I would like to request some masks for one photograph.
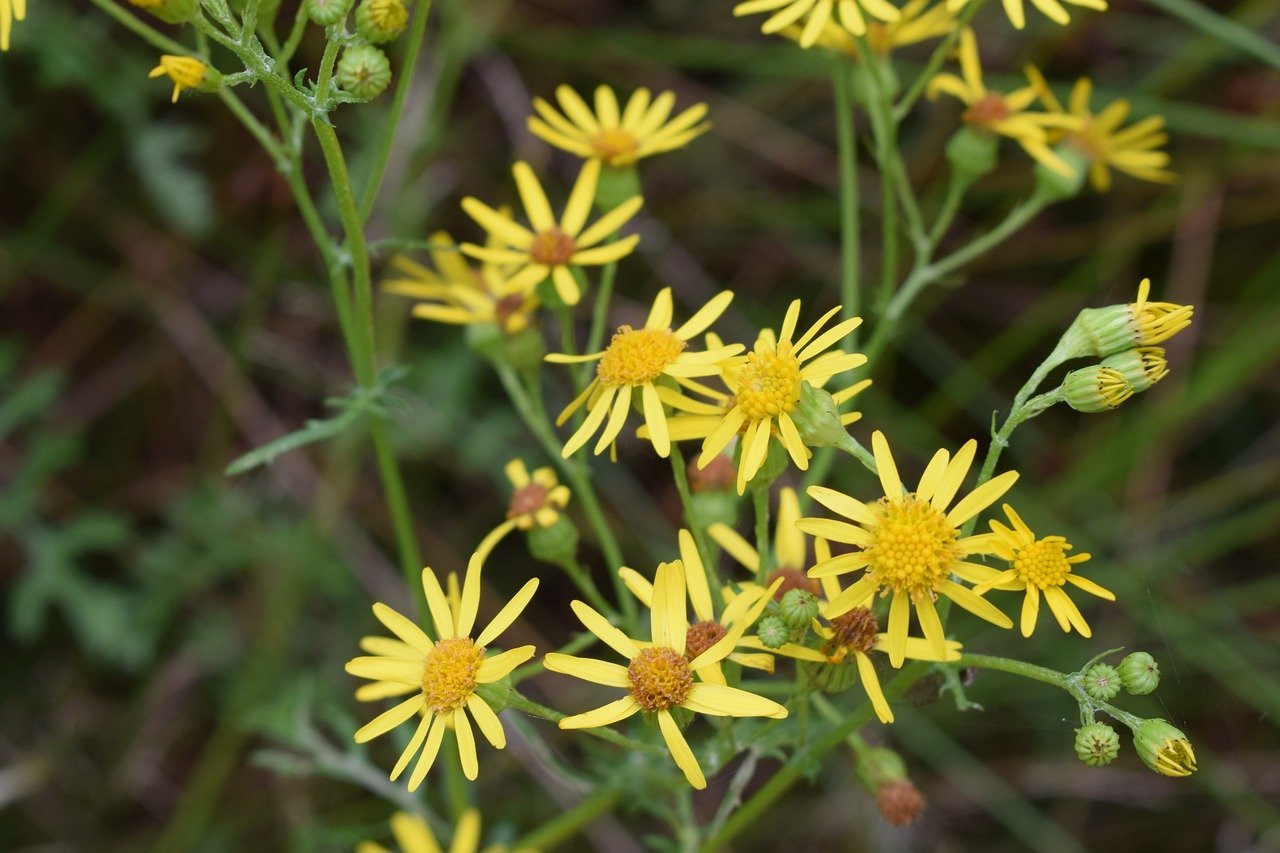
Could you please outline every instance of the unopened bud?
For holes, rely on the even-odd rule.
[[[994,171],[998,162],[998,139],[995,134],[985,129],[964,125],[952,135],[946,146],[946,158],[959,177],[968,184]]]
[[[788,641],[789,635],[789,628],[783,620],[776,616],[766,616],[759,621],[757,628],[757,635],[763,645],[771,649],[778,649]]]
[[[1132,396],[1134,390],[1119,371],[1100,365],[1095,365],[1069,372],[1062,383],[1065,400],[1071,408],[1084,413],[1093,413],[1106,411],[1116,408]]]
[[[408,11],[402,0],[362,0],[356,11],[356,32],[365,40],[375,43],[384,43],[394,40],[403,32],[408,22]]]
[[[830,393],[807,382],[803,382],[800,397],[796,407],[791,416],[803,443],[808,447],[846,446],[851,440],[843,423],[837,404]]]
[[[1120,675],[1114,667],[1104,663],[1100,663],[1091,667],[1085,674],[1083,678],[1083,685],[1086,692],[1092,698],[1102,701],[1108,701],[1120,693],[1121,683]]]
[[[1117,757],[1120,745],[1118,733],[1109,725],[1101,722],[1093,722],[1075,730],[1075,750],[1079,759],[1088,766],[1097,767],[1107,765]]]
[[[367,101],[382,93],[390,83],[392,75],[389,60],[381,50],[369,44],[357,44],[346,49],[338,63],[334,79],[342,90],[358,100]]]
[[[531,555],[543,562],[559,565],[576,561],[579,535],[575,527],[562,513],[554,523],[547,527],[533,527],[527,532],[526,539]]]
[[[309,19],[317,25],[327,27],[337,24],[346,14],[352,0],[305,0],[304,6]]]
[[[1135,302],[1082,310],[1064,335],[1059,347],[1069,357],[1095,356],[1103,358],[1137,348],[1150,347],[1160,344],[1172,337],[1191,323],[1194,310],[1193,306],[1149,301],[1150,279],[1144,279],[1140,282]]]
[[[1163,347],[1141,347],[1115,354],[1104,359],[1101,365],[1115,370],[1122,374],[1135,393],[1145,391],[1167,375],[1169,371]]]
[[[1119,668],[1119,675],[1124,688],[1129,693],[1135,695],[1143,695],[1151,693],[1159,686],[1159,667],[1151,655],[1145,652],[1135,652],[1126,656],[1121,662]]]
[[[1190,742],[1182,731],[1162,719],[1149,719],[1143,721],[1134,731],[1134,745],[1141,759],[1150,768],[1163,776],[1182,777],[1190,775],[1196,771],[1196,759]]]
[[[819,604],[817,598],[811,593],[802,589],[792,589],[784,594],[779,604],[779,616],[791,630],[806,628],[817,615],[819,611]]]

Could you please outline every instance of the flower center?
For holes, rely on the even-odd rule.
[[[639,385],[651,382],[660,376],[665,368],[677,359],[686,346],[685,342],[676,337],[669,329],[634,329],[627,324],[619,327],[598,364],[597,373],[603,383],[614,386]]]
[[[484,649],[478,648],[470,638],[451,638],[438,641],[424,659],[421,683],[421,688],[426,708],[435,713],[446,713],[460,708],[474,691],[477,685],[476,676],[484,655]]]
[[[840,663],[849,652],[866,653],[874,649],[878,638],[878,624],[870,608],[858,607],[830,621],[830,625],[833,635],[822,647],[822,651],[831,663]]]
[[[686,659],[692,661],[720,640],[726,635],[726,629],[715,620],[705,620],[692,625],[688,630],[686,642]]]
[[[558,228],[554,227],[536,234],[530,248],[530,256],[536,263],[548,266],[555,266],[567,264],[575,252],[574,239]]]
[[[878,518],[872,530],[873,542],[865,548],[870,560],[869,567],[881,584],[896,592],[907,592],[914,599],[930,596],[938,583],[946,578],[959,555],[955,545],[958,533],[953,525],[948,524],[943,513],[926,501],[918,501],[913,493],[900,500],[880,499],[873,508]]]
[[[532,482],[513,493],[506,517],[509,519],[532,514],[542,508],[546,503],[549,491],[546,487],[540,484]]]
[[[737,402],[749,420],[759,420],[785,412],[789,413],[795,409],[801,394],[801,378],[799,361],[791,354],[790,345],[785,343],[776,349],[772,347],[761,348],[748,354],[746,363],[739,368],[738,376]]]
[[[1066,577],[1071,571],[1071,566],[1066,557],[1066,541],[1061,537],[1046,537],[1018,550],[1015,554],[1013,566],[1020,578],[1028,584],[1041,589],[1063,586]]]
[[[630,693],[644,711],[664,710],[685,701],[693,684],[692,671],[686,658],[669,647],[655,646],[641,649],[628,665],[628,676],[631,684]]]
[[[780,567],[769,575],[766,582],[766,588],[779,578],[783,580],[774,596],[774,600],[780,602],[783,596],[792,589],[800,589],[815,595],[821,595],[821,584],[817,580],[809,578],[806,573],[798,569],[790,567]]]
[[[592,147],[602,158],[612,164],[623,155],[631,154],[638,149],[638,141],[630,132],[617,128],[605,128],[592,141]]]

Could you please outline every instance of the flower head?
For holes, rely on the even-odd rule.
[[[668,90],[654,98],[647,88],[636,89],[622,110],[612,87],[601,85],[595,90],[595,111],[571,88],[562,84],[555,92],[561,111],[543,99],[535,98],[533,105],[538,115],[528,117],[529,131],[554,146],[586,159],[598,159],[612,167],[630,166],[641,159],[683,147],[709,129],[710,125],[702,120],[707,112],[706,104],[696,104],[670,119],[676,95]]]
[[[391,830],[399,849],[404,853],[440,853],[441,849],[435,836],[424,818],[404,812],[396,812],[390,820]],[[463,812],[456,825],[448,853],[476,853],[479,847],[481,823],[479,810],[472,808]],[[365,841],[356,846],[356,853],[390,853],[383,845],[369,841]]]
[[[514,490],[509,506],[506,519],[485,537],[475,551],[477,556],[482,563],[501,539],[514,529],[528,530],[551,527],[560,520],[562,510],[568,505],[571,495],[569,488],[559,483],[554,471],[550,466],[537,469],[530,475],[522,459],[513,459],[506,464],[504,471]]]
[[[8,51],[10,44],[10,36],[13,20],[24,21],[26,10],[26,0],[0,0],[0,51]]]
[[[1190,741],[1182,731],[1161,719],[1146,719],[1133,731],[1135,748],[1143,762],[1150,768],[1161,775],[1176,777],[1186,777],[1197,771],[1196,760]]]
[[[157,66],[149,72],[149,79],[167,75],[174,84],[172,102],[176,103],[183,89],[198,89],[205,83],[210,69],[206,63],[192,57],[172,55],[162,55]]]
[[[557,363],[596,361],[596,376],[583,392],[562,411],[556,424],[563,424],[573,412],[585,405],[588,411],[586,419],[565,444],[563,455],[566,459],[584,445],[597,431],[601,431],[594,450],[597,455],[613,443],[623,428],[632,405],[633,391],[639,393],[649,438],[658,454],[666,458],[671,450],[664,404],[683,409],[692,403],[671,385],[689,381],[692,377],[709,376],[719,372],[719,364],[743,349],[740,345],[723,346],[699,352],[688,351],[688,341],[702,332],[720,316],[734,297],[730,291],[720,292],[683,324],[672,330],[673,302],[670,288],[664,288],[655,299],[644,326],[637,330],[626,324],[619,327],[604,351],[584,355],[550,354],[545,360]]]
[[[807,491],[817,502],[854,523],[821,518],[803,518],[798,524],[801,530],[828,540],[857,546],[859,550],[820,562],[809,571],[811,578],[863,570],[864,575],[829,603],[824,614],[830,620],[869,602],[875,593],[891,597],[886,645],[893,665],[898,668],[906,657],[909,614],[913,605],[925,636],[936,656],[944,656],[947,650],[945,634],[933,602],[939,594],[999,627],[1011,627],[1011,621],[988,601],[951,579],[951,574],[977,584],[989,579],[991,569],[965,560],[972,555],[993,553],[994,543],[989,535],[962,537],[960,527],[1000,498],[1017,481],[1017,472],[1006,472],[983,484],[952,505],[974,460],[977,442],[970,440],[952,458],[946,450],[939,450],[927,466],[914,492],[905,491],[892,455],[882,432],[873,433],[872,446],[884,497],[869,505],[829,488],[814,486]]]
[[[725,364],[722,375],[732,395],[732,402],[704,441],[698,465],[705,468],[737,435],[742,434],[738,472],[738,492],[743,494],[747,482],[755,477],[767,457],[770,443],[776,438],[801,470],[807,469],[809,453],[791,416],[798,406],[805,382],[819,388],[830,377],[865,364],[866,358],[861,354],[827,350],[861,323],[861,317],[848,318],[823,332],[824,325],[840,310],[839,306],[828,311],[798,339],[793,341],[801,303],[796,300],[791,303],[777,338],[768,328],[761,332],[752,351]]]
[[[873,53],[882,58],[889,57],[895,48],[907,46],[949,34],[956,26],[955,17],[941,1],[930,6],[931,0],[909,0],[899,11],[899,17],[893,21],[870,20],[867,25],[866,40]],[[813,44],[837,51],[856,59],[859,54],[858,42],[847,29],[829,20],[822,28]],[[798,42],[804,35],[804,27],[793,25],[783,30],[781,34]]]
[[[609,725],[643,711],[655,714],[661,733],[675,761],[693,788],[706,788],[706,781],[699,764],[671,713],[676,708],[717,716],[786,718],[788,710],[774,701],[746,691],[705,680],[694,680],[731,653],[747,627],[745,619],[691,661],[686,657],[691,631],[686,617],[684,565],[679,561],[659,564],[653,586],[650,614],[650,642],[633,640],[582,601],[571,602],[574,612],[589,631],[627,660],[627,666],[549,652],[543,660],[547,670],[571,675],[584,680],[626,690],[626,695],[595,710],[561,719],[559,726],[565,729],[588,728]]]
[[[761,31],[766,34],[781,32],[794,25],[800,25],[801,31],[797,40],[802,47],[808,48],[816,44],[829,24],[834,22],[853,35],[861,36],[867,33],[867,15],[887,23],[897,22],[901,16],[900,10],[886,0],[748,0],[735,6],[732,14],[740,16],[762,13],[771,13],[761,26]]]
[[[979,596],[991,589],[1025,590],[1021,619],[1021,631],[1024,636],[1031,636],[1037,621],[1042,594],[1063,631],[1069,633],[1073,626],[1086,639],[1092,632],[1077,607],[1066,594],[1066,584],[1071,584],[1091,594],[1109,601],[1116,600],[1112,592],[1075,573],[1072,568],[1090,559],[1087,553],[1068,555],[1072,547],[1062,536],[1037,537],[1011,506],[1004,504],[1003,508],[1011,527],[994,520],[989,522],[994,538],[991,553],[1010,564],[1007,570],[993,574],[974,589]]]
[[[396,780],[421,750],[408,784],[409,791],[417,790],[436,758],[446,729],[455,730],[463,774],[474,781],[479,771],[474,736],[468,712],[488,741],[499,750],[505,746],[504,728],[487,702],[476,692],[479,686],[499,681],[534,655],[534,646],[526,645],[488,657],[487,648],[521,613],[538,587],[538,579],[529,580],[474,639],[470,636],[478,614],[481,580],[481,561],[476,554],[470,561],[460,595],[447,598],[431,568],[422,570],[423,591],[439,638],[434,641],[415,623],[383,603],[373,604],[374,615],[396,638],[365,637],[360,645],[369,655],[355,658],[346,664],[346,672],[373,682],[358,689],[355,697],[364,702],[415,693],[356,732],[355,740],[363,744],[416,716],[421,720],[389,777]]]
[[[1065,26],[1071,18],[1059,0],[1031,0],[1032,4],[1042,13],[1056,23]],[[1025,27],[1025,17],[1024,0],[1002,0],[1005,13],[1014,27],[1020,30]],[[1105,11],[1108,7],[1105,0],[1062,0],[1068,4],[1100,11]],[[947,0],[947,6],[953,12],[957,12],[974,0]]]
[[[640,240],[638,234],[611,241],[612,235],[636,214],[644,202],[638,194],[616,206],[590,226],[586,225],[594,201],[601,168],[600,160],[589,160],[583,165],[561,216],[557,219],[542,187],[530,166],[522,161],[513,165],[513,172],[530,227],[525,227],[473,197],[462,200],[462,208],[504,248],[487,248],[469,243],[462,244],[462,252],[479,259],[516,268],[510,283],[517,290],[532,288],[551,275],[557,292],[566,304],[575,305],[582,295],[570,267],[607,264],[629,254]]]

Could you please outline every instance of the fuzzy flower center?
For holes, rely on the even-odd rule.
[[[783,596],[792,589],[800,589],[815,595],[821,595],[821,584],[815,579],[810,579],[804,571],[791,567],[779,567],[768,576],[765,586],[769,586],[779,578],[782,578],[782,582],[774,595],[774,600],[780,602]]]
[[[692,661],[724,637],[727,633],[725,628],[714,620],[705,620],[692,625],[688,630],[686,642],[686,659]]]
[[[801,396],[801,377],[799,360],[791,353],[789,345],[784,344],[778,348],[766,347],[758,349],[748,354],[746,363],[739,368],[738,376],[737,403],[742,409],[748,420],[758,420],[794,411]]]
[[[477,685],[476,676],[484,655],[484,649],[478,648],[470,638],[451,638],[438,641],[424,659],[421,683],[421,688],[426,708],[435,713],[447,713],[462,707]]]
[[[1060,537],[1046,537],[1016,551],[1012,566],[1017,572],[1020,578],[1029,585],[1042,589],[1063,586],[1066,576],[1072,571],[1066,555],[1067,543]]]
[[[913,494],[899,500],[880,499],[874,507],[878,519],[872,531],[873,541],[865,549],[870,559],[869,565],[880,584],[896,592],[907,592],[914,600],[930,596],[937,584],[946,578],[959,555],[956,545],[958,530],[946,521],[945,515],[928,502],[917,500]]]
[[[1003,96],[994,92],[989,92],[967,108],[962,117],[966,123],[977,126],[987,128],[1010,117],[1011,112]]]
[[[603,159],[612,163],[619,157],[635,152],[638,148],[638,141],[630,132],[617,128],[604,128],[591,142],[592,147]]]
[[[628,676],[631,684],[630,693],[644,711],[664,710],[681,703],[687,698],[693,683],[692,671],[686,658],[669,647],[655,646],[641,649],[628,665]]]
[[[558,228],[553,228],[537,233],[529,249],[532,260],[539,264],[547,266],[557,266],[567,264],[573,256],[575,249],[574,239]]]
[[[870,608],[858,607],[832,620],[830,625],[833,635],[822,647],[822,651],[831,663],[840,663],[850,652],[859,652],[866,653],[875,648],[878,637],[878,624]]]
[[[664,369],[676,360],[687,345],[668,329],[634,329],[627,324],[618,328],[598,364],[597,373],[603,383],[614,386],[641,385],[654,381],[663,373]]]
[[[543,508],[547,501],[549,490],[544,486],[536,482],[532,482],[517,490],[512,496],[506,516],[509,519],[532,514]]]

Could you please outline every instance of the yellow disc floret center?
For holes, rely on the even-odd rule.
[[[601,158],[613,164],[628,155],[634,153],[638,148],[638,141],[632,133],[618,128],[604,128],[593,139],[591,145]]]
[[[1062,586],[1071,569],[1066,553],[1069,547],[1062,537],[1046,537],[1016,551],[1012,566],[1022,580],[1029,585],[1042,589]]]
[[[477,686],[476,676],[484,655],[484,649],[478,648],[470,638],[451,638],[438,641],[424,659],[421,684],[425,707],[435,713],[451,712],[463,706]]]
[[[668,366],[676,360],[687,345],[668,329],[635,329],[625,325],[618,328],[598,364],[597,373],[603,383],[615,386],[642,385],[658,378]]]
[[[912,494],[897,500],[883,498],[873,507],[878,518],[872,530],[873,542],[864,548],[870,559],[869,566],[880,584],[896,592],[906,592],[914,599],[931,596],[938,583],[946,579],[960,555],[956,545],[958,530],[948,523],[943,513],[926,501],[920,501]]]
[[[529,250],[532,260],[539,264],[550,266],[566,265],[571,259],[576,248],[573,238],[558,228],[552,228],[536,234]]]
[[[748,420],[758,420],[794,411],[800,398],[802,381],[799,362],[791,352],[790,347],[785,344],[779,347],[762,347],[748,354],[746,363],[739,368],[738,377],[737,402]]]
[[[631,695],[644,711],[664,710],[681,703],[687,698],[693,684],[692,671],[686,658],[671,648],[657,646],[641,649],[628,666]]]

